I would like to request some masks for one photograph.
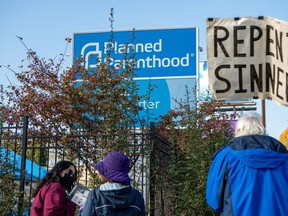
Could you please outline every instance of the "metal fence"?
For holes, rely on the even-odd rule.
[[[52,167],[59,161],[64,159],[68,156],[62,141],[62,136],[48,135],[34,136],[27,133],[28,125],[28,117],[24,117],[21,125],[12,126],[10,125],[0,125],[1,167],[1,174],[5,174],[3,166],[9,163],[10,165],[8,172],[14,175],[17,184],[19,188],[20,195],[17,199],[17,209],[13,211],[19,212],[26,208],[26,213],[29,212],[29,205],[32,199],[32,193],[39,179],[43,178],[43,171],[48,170]],[[155,133],[155,125],[151,124],[150,131],[145,134],[142,132],[134,132],[133,137],[133,141],[129,140],[131,144],[129,148],[132,153],[130,157],[132,166],[130,173],[134,187],[141,191],[147,204],[148,214],[152,216],[157,215],[169,215],[169,208],[170,204],[167,201],[167,187],[162,184],[167,175],[163,170],[169,157],[169,151],[170,145]],[[88,161],[83,161],[83,158],[76,158],[75,162],[81,175],[80,182],[88,186],[90,173],[87,169]],[[70,141],[76,143],[82,140],[93,142],[97,139],[99,135],[81,135],[68,136]],[[4,198],[0,194],[0,201]]]
[[[172,212],[173,205],[170,201],[171,191],[169,181],[170,176],[167,168],[168,168],[170,161],[171,151],[174,146],[163,137],[154,132],[156,131],[154,126],[152,123],[151,128],[151,140],[153,140],[152,144],[153,146],[150,159],[150,165],[151,163],[150,172],[150,204],[151,202],[150,210],[152,215],[163,216],[173,216],[173,210]]]

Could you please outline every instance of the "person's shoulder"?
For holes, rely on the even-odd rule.
[[[49,187],[64,187],[58,182],[52,182],[47,184],[51,186]]]
[[[99,185],[98,187],[93,188],[90,192],[98,192],[100,189]]]
[[[230,151],[231,147],[230,146],[231,143],[229,142],[228,144],[222,147],[218,150],[216,152],[213,157],[213,159],[218,156],[226,154]]]
[[[244,150],[254,148],[261,148],[263,149],[275,151],[281,153],[287,153],[287,150],[285,146],[279,141],[273,137],[272,137],[268,135],[260,135],[256,134],[254,135],[250,135],[237,137],[232,140],[234,141],[231,145],[232,149],[237,150]]]
[[[66,192],[64,188],[60,183],[56,182],[51,182],[49,183],[48,183],[44,185],[43,186],[40,190],[39,192],[42,194],[47,194],[47,193],[51,194],[55,193],[60,194],[66,194]]]
[[[100,187],[97,187],[93,188],[92,191],[91,189],[89,193],[91,196],[98,197],[103,195],[100,193]]]
[[[58,182],[52,182],[50,183],[49,183],[45,185],[47,188],[47,189],[51,190],[64,191],[65,193],[65,190],[63,186]]]
[[[260,137],[265,140],[269,140],[276,143],[282,143],[280,141],[273,137],[269,135],[254,135]]]
[[[131,190],[135,193],[138,195],[136,196],[142,196],[143,198],[143,194],[137,189],[131,186]]]
[[[145,205],[143,204],[145,203],[143,194],[137,189],[131,186],[131,190],[133,195],[131,196],[134,197],[134,202],[139,204],[141,206]]]

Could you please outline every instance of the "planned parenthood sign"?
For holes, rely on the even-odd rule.
[[[146,95],[150,86],[157,86],[150,94],[148,99],[139,100],[139,104],[144,109],[139,113],[140,117],[146,118],[149,114],[149,121],[156,121],[171,110],[176,108],[177,104],[175,100],[180,100],[186,95],[186,86],[192,92],[196,85],[196,80],[198,77],[198,28],[194,27],[192,28],[156,29],[145,30],[115,31],[112,33],[109,31],[104,31],[85,33],[73,33],[73,61],[75,62],[78,57],[84,58],[85,68],[91,71],[96,68],[99,62],[106,62],[107,53],[111,55],[109,64],[117,68],[125,59],[127,53],[128,57],[135,55],[132,59],[136,60],[134,75],[134,79],[139,85],[138,94],[142,96]]]
[[[135,54],[136,65],[135,72],[135,79],[158,79],[181,78],[197,78],[198,47],[198,27],[192,27],[190,28],[158,29],[115,31],[106,31],[78,33],[73,33],[73,58],[74,62],[78,57],[83,57],[85,61],[85,67],[93,69],[101,62],[106,62],[107,50],[111,50],[110,64],[116,67],[119,67],[125,56],[125,52],[129,55]],[[111,41],[111,36],[113,37]]]

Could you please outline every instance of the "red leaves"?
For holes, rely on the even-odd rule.
[[[30,119],[30,124],[42,131],[50,130],[54,133],[62,132],[62,128],[73,128],[77,125],[81,125],[87,131],[116,131],[119,126],[129,129],[129,128],[135,120],[135,116],[141,108],[138,104],[139,96],[137,96],[137,85],[129,78],[133,77],[134,68],[122,68],[116,69],[109,66],[106,62],[101,64],[92,72],[82,67],[83,59],[78,59],[72,67],[65,71],[60,72],[59,70],[62,66],[62,58],[58,63],[51,59],[47,60],[39,58],[36,52],[28,49],[27,58],[30,63],[28,66],[29,70],[18,74],[18,79],[22,86],[12,86],[7,90],[6,95],[8,103],[6,107],[9,111],[6,119],[10,119],[16,122],[25,115],[29,115]],[[72,41],[68,38],[66,38],[67,43]],[[103,119],[106,125],[103,126]]]

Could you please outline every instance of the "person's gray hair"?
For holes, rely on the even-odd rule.
[[[265,135],[266,133],[266,131],[262,123],[262,119],[260,114],[256,112],[250,112],[243,114],[238,120],[236,124],[235,131],[235,137],[251,135]]]

